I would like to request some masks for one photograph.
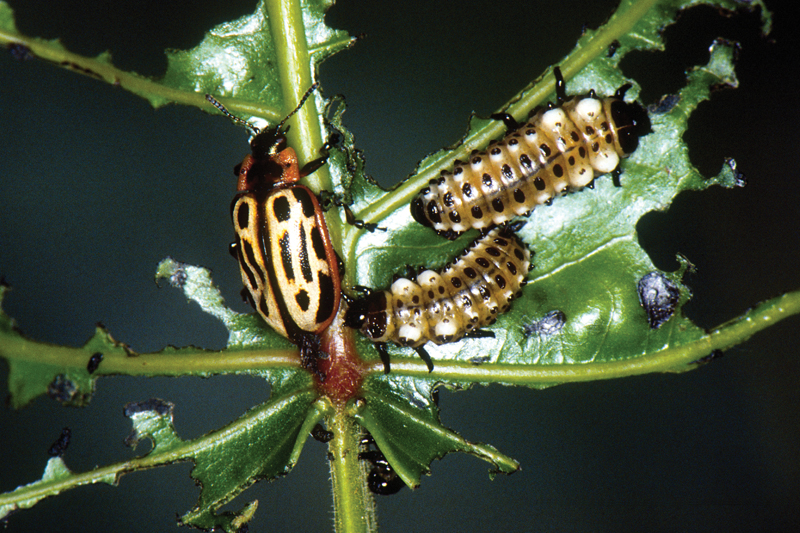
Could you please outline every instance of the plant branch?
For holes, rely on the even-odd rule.
[[[335,532],[340,533],[368,533],[377,531],[377,519],[374,498],[367,488],[364,461],[359,459],[361,428],[355,422],[351,414],[345,408],[337,407],[332,417],[327,418],[327,427],[335,434],[329,445],[329,450],[332,457],[330,461],[332,487],[334,502],[334,510]]]
[[[717,350],[724,350],[748,340],[752,335],[800,312],[800,291],[795,291],[759,304],[743,315],[686,344],[671,346],[652,354],[630,359],[604,363],[542,365],[528,365],[495,363],[475,364],[464,361],[436,361],[434,373],[429,373],[426,365],[416,357],[392,357],[392,374],[426,378],[447,382],[499,383],[512,385],[549,385],[558,383],[588,381],[623,377],[658,372],[678,372],[692,369],[689,365]],[[383,364],[379,361],[367,364],[364,371],[378,374],[383,372]]]

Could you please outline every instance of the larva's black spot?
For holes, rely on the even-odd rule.
[[[504,179],[508,182],[509,182],[514,179],[514,174],[511,168],[508,164],[504,164],[501,168],[501,172],[503,176]]]
[[[559,164],[555,164],[557,165],[554,165],[552,170],[554,175],[559,178],[564,176],[564,172],[563,167]]]
[[[470,279],[475,279],[478,275],[478,273],[473,269],[470,267],[468,267],[463,270],[465,276],[466,276]]]
[[[483,217],[483,212],[481,208],[476,206],[472,207],[471,212],[472,217],[479,220]]]
[[[495,281],[497,285],[501,290],[506,288],[506,281],[504,277],[500,275],[496,275],[495,277]]]
[[[490,150],[490,154],[494,156],[496,156],[501,155],[502,151],[501,150],[499,147],[495,147]]]
[[[573,142],[578,142],[580,138],[577,132],[575,131],[571,131],[570,133],[570,137]]]
[[[547,144],[541,144],[539,148],[541,153],[544,157],[548,157],[550,156],[552,152],[550,148]]]
[[[462,193],[466,198],[470,198],[473,194],[473,190],[472,186],[468,183],[464,183],[462,187]]]
[[[435,201],[431,200],[428,204],[426,210],[427,218],[435,224],[441,223],[441,219],[440,212],[438,206]]]
[[[446,208],[447,207],[451,207],[454,205],[454,201],[453,196],[450,192],[447,192],[443,197],[443,202]]]
[[[485,248],[486,253],[494,257],[500,257],[501,253],[499,249],[491,246]]]
[[[501,199],[499,198],[494,198],[491,203],[493,208],[496,212],[500,213],[504,211],[504,205]]]
[[[461,218],[458,212],[456,211],[451,211],[448,216],[453,223],[459,223],[461,222]]]
[[[546,186],[546,184],[543,178],[539,176],[537,176],[534,180],[534,184],[535,188],[539,191],[541,191],[545,190]]]
[[[478,287],[478,291],[484,301],[488,301],[491,300],[492,296],[491,292],[487,286],[483,284],[482,284]],[[495,310],[493,313],[496,312],[496,307]]]
[[[474,165],[479,165],[482,161],[481,157],[474,157],[473,159],[472,157],[471,163]]]
[[[487,268],[491,265],[490,261],[485,258],[481,257],[477,257],[475,260],[476,263],[483,268]]]
[[[482,182],[485,188],[489,188],[489,189],[493,187],[493,181],[494,181],[491,175],[485,173],[482,177]]]
[[[528,155],[526,154],[521,154],[519,159],[521,167],[527,170],[527,171],[531,171],[533,167],[533,165],[532,161]]]

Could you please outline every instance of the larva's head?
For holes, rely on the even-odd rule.
[[[638,146],[639,138],[651,132],[651,125],[649,117],[645,108],[637,102],[626,102],[621,99],[613,99],[609,105],[611,119],[616,130],[619,146],[626,155],[635,151]]]
[[[351,303],[345,314],[344,322],[346,326],[359,330],[374,342],[386,342],[393,333],[394,329],[390,316],[392,311],[388,308],[387,291],[375,291]]]
[[[431,219],[426,216],[426,208],[425,208],[427,196],[431,193],[429,188],[426,188],[421,191],[417,195],[411,204],[411,214],[415,221],[425,226],[432,227]]]

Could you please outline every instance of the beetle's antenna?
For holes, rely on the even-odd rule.
[[[258,135],[261,131],[259,128],[241,118],[230,113],[225,106],[209,94],[205,95],[206,100],[216,107],[220,111],[231,120],[236,123],[241,125],[250,130],[253,135]]]
[[[305,102],[319,85],[317,80],[306,92],[299,102],[296,108],[291,112],[277,125],[276,130],[280,130],[283,124],[290,118],[298,111],[299,111]]]

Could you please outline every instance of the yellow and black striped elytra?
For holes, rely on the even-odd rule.
[[[338,310],[340,291],[338,260],[333,250],[320,206],[314,194],[305,186],[296,185],[264,193],[243,192],[238,194],[233,203],[231,212],[236,236],[235,246],[244,284],[255,308],[268,324],[281,334],[294,341],[304,332],[319,334],[329,325]]]
[[[323,379],[316,365],[317,357],[324,356],[319,349],[319,335],[328,327],[338,311],[341,298],[341,282],[339,260],[333,247],[320,202],[311,190],[296,182],[324,165],[328,157],[316,159],[299,168],[296,152],[288,145],[283,124],[299,109],[316,86],[316,83],[306,94],[292,113],[274,128],[261,131],[232,115],[212,97],[206,96],[209,101],[228,116],[250,128],[255,134],[250,144],[252,152],[234,169],[238,177],[237,193],[231,204],[231,212],[236,238],[230,251],[238,261],[247,298],[262,318],[278,332],[299,346],[303,366],[314,371]]]
[[[367,290],[367,294],[351,303],[345,315],[345,324],[359,330],[375,343],[388,374],[390,366],[385,344],[390,341],[399,345],[415,348],[431,370],[434,366],[422,346],[429,341],[439,344],[455,342],[465,337],[492,336],[490,332],[483,332],[478,328],[494,323],[498,315],[508,309],[512,300],[520,294],[530,268],[530,252],[514,233],[517,227],[506,226],[496,227],[477,239],[452,262],[439,271],[424,270],[413,279],[402,277],[396,279],[388,290]]]
[[[485,151],[473,151],[468,162],[456,161],[452,171],[443,170],[439,178],[430,181],[427,187],[421,190],[411,204],[412,215],[419,223],[431,227],[440,235],[453,239],[470,228],[484,229],[501,224],[518,215],[526,216],[537,205],[550,203],[554,197],[592,185],[596,176],[618,170],[620,159],[628,156],[637,148],[639,137],[650,132],[650,122],[646,110],[636,102],[624,102],[624,96],[631,85],[622,86],[612,97],[600,98],[591,90],[589,94],[567,97],[561,70],[555,67],[557,103],[535,112],[525,124],[520,125],[507,113],[492,116],[505,122],[509,132],[500,140],[491,142]]]

